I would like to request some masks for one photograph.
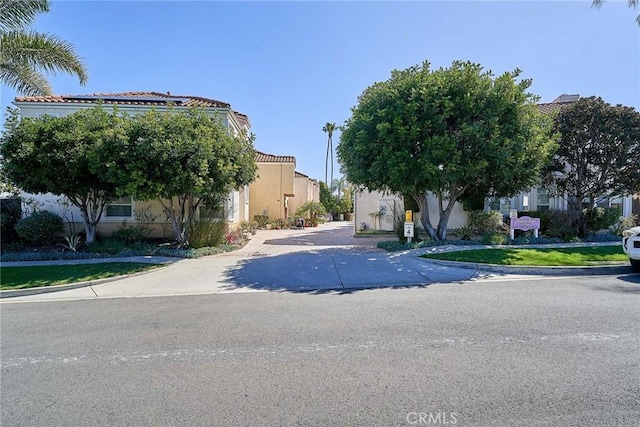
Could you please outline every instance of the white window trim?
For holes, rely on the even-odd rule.
[[[131,216],[107,216],[107,207],[113,203],[110,203],[106,205],[101,217],[100,222],[120,222],[124,220],[131,220],[135,218],[134,212],[135,210],[135,200],[131,197]]]

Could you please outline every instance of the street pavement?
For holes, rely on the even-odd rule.
[[[595,277],[553,277],[438,284],[416,287],[317,292],[262,292],[151,298],[115,298],[1,304],[0,426],[404,426],[419,425],[498,426],[637,426],[640,415],[640,275],[608,275]]]
[[[282,230],[259,230],[242,249],[224,254],[193,259],[152,257],[112,258],[108,259],[3,263],[1,266],[70,264],[127,261],[167,263],[166,267],[145,273],[95,282],[19,291],[2,291],[2,298],[9,297],[11,302],[95,298],[137,297],[211,294],[235,292],[274,291],[305,292],[398,286],[425,285],[436,283],[456,283],[472,280],[515,278],[524,275],[550,273],[543,270],[495,268],[427,260],[417,256],[426,252],[474,249],[479,247],[461,247],[449,246],[390,253],[376,247],[377,242],[384,240],[395,240],[396,236],[354,237],[352,222],[330,222],[313,228]],[[624,273],[628,267],[615,267],[611,273]],[[581,269],[568,270],[569,275]]]

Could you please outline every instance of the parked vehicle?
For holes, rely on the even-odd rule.
[[[635,271],[640,273],[640,226],[623,231],[622,236],[622,241],[623,251],[630,257],[630,261],[631,265]]]

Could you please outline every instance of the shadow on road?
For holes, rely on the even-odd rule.
[[[281,255],[249,258],[241,260],[235,265],[224,270],[222,290],[227,291],[243,289],[319,294],[330,293],[347,294],[367,288],[376,288],[425,286],[435,283],[457,283],[468,280],[476,275],[476,270],[449,267],[433,264],[425,260],[410,256],[403,256],[377,251],[369,252],[361,248],[315,250]]]

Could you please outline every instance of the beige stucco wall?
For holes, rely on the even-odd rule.
[[[294,215],[297,209],[306,202],[311,201],[319,202],[319,188],[317,182],[307,177],[295,177],[294,190],[295,197],[289,198],[288,204],[290,215]]]
[[[252,219],[254,215],[266,213],[273,220],[293,215],[293,211],[289,208],[285,213],[285,194],[295,194],[294,181],[294,177],[295,163],[258,163],[258,178],[249,187],[249,215]]]
[[[404,208],[402,199],[392,194],[386,194],[379,192],[370,192],[365,190],[356,192],[354,206],[354,225],[357,232],[361,229],[361,224],[365,223],[366,229],[371,230],[375,229],[387,231],[393,231],[393,212],[404,215]],[[461,204],[456,203],[451,214],[448,224],[448,229],[455,229],[467,225],[468,213],[463,209]],[[429,213],[433,227],[437,226],[439,216],[437,200],[431,193],[428,197],[429,209]],[[378,211],[382,206],[384,214],[374,226],[374,218],[370,214]],[[417,227],[421,228],[420,221],[420,213],[414,214],[414,221]]]

